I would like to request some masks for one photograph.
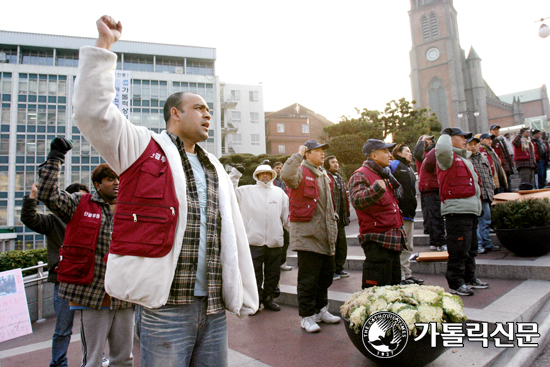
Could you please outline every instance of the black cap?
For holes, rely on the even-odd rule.
[[[463,136],[467,139],[469,139],[472,137],[472,133],[462,131],[461,129],[457,127],[453,127],[452,130],[451,136]]]
[[[497,124],[492,124],[489,129],[489,130],[500,129],[501,127]]]
[[[306,146],[307,150],[308,151],[314,149],[320,148],[324,150],[329,148],[329,145],[327,144],[321,144],[315,140],[309,140],[303,144]]]
[[[486,133],[481,133],[483,134],[476,135],[480,140],[487,139],[494,139],[495,137],[495,135],[493,135]]]
[[[480,141],[480,139],[475,136],[473,136],[467,140],[467,143],[471,143],[470,142],[475,140],[476,141],[479,143]]]
[[[541,130],[536,129],[535,128],[532,132],[533,135],[541,132]]]
[[[386,148],[392,148],[397,144],[395,143],[389,144],[385,144],[382,140],[374,139],[368,139],[366,143],[364,145],[362,151],[367,156],[373,152],[373,151]]]

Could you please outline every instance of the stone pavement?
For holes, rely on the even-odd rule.
[[[498,349],[491,342],[488,349],[482,348],[480,343],[466,341],[464,348],[450,348],[429,367],[494,366],[544,366],[550,352],[547,347],[542,359],[536,360],[549,343],[550,335],[550,255],[534,258],[520,258],[504,249],[477,256],[478,276],[491,284],[489,288],[478,290],[473,297],[463,297],[466,313],[470,320],[487,322],[534,321],[538,323],[541,335],[539,348],[525,349]],[[278,300],[282,307],[281,312],[261,311],[257,316],[240,319],[232,315],[227,315],[229,333],[230,365],[251,367],[270,366],[276,367],[291,366],[374,366],[351,345],[343,324],[329,325],[321,324],[321,333],[309,335],[300,328],[296,296],[296,281],[297,269],[287,272],[282,272],[280,284],[282,293]],[[49,318],[44,323],[33,323],[33,334],[0,343],[0,367],[46,366],[51,356],[50,342],[55,322],[55,318]],[[347,278],[335,281],[329,290],[330,308],[333,313],[339,314],[339,306],[354,292],[360,290],[362,260],[364,256],[356,238],[358,226],[355,218],[347,229],[349,250],[346,266],[351,275]],[[425,280],[425,284],[441,285],[448,290],[444,274],[446,263],[419,263],[413,262],[412,266],[416,276]],[[74,334],[68,353],[70,366],[80,366],[79,315],[75,320]],[[429,247],[420,239],[415,246],[415,251],[429,251]],[[136,339],[134,346],[135,366],[139,366],[139,343]],[[295,265],[295,254],[289,251],[289,265]],[[419,227],[415,232],[415,240],[422,237],[422,231]]]

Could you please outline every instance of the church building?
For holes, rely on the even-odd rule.
[[[467,55],[460,45],[456,11],[451,0],[410,0],[411,7],[409,12],[412,40],[412,48],[410,52],[412,97],[417,103],[415,107],[420,108],[425,107],[436,113],[443,127],[459,127],[464,130],[478,133],[488,131],[490,125],[495,124],[505,127],[521,124],[527,119],[543,122],[542,126],[547,126],[547,116],[550,116],[550,107],[546,85],[534,89],[500,96],[495,93],[483,78],[480,57],[472,46]]]

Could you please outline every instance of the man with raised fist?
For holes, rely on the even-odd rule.
[[[256,312],[259,303],[254,271],[245,229],[231,181],[217,158],[196,144],[207,139],[211,118],[208,105],[200,95],[188,92],[175,93],[167,98],[164,105],[165,131],[157,135],[146,127],[132,125],[112,102],[115,97],[115,74],[117,55],[109,50],[121,36],[122,25],[109,16],[103,16],[97,21],[98,37],[95,47],[84,47],[80,50],[78,74],[73,98],[74,120],[83,135],[120,176],[120,188],[105,281],[106,290],[110,295],[140,305],[137,327],[141,344],[141,365],[166,367],[184,365],[227,366],[227,327],[225,309],[241,317]]]

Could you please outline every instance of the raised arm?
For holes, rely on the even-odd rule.
[[[120,22],[116,23],[112,17],[104,16],[96,22],[99,34],[95,47],[86,46],[80,50],[78,74],[76,79],[73,100],[74,113],[73,120],[86,139],[101,155],[114,171],[120,174],[139,158],[150,142],[151,135],[147,128],[134,126],[130,121],[129,122],[113,103],[116,94],[115,85],[116,54],[109,51],[112,45],[120,38],[122,27]]]
[[[37,198],[41,201],[56,215],[67,224],[75,212],[81,197],[80,195],[72,195],[64,191],[59,189],[59,178],[61,166],[64,162],[64,154],[73,147],[71,142],[64,138],[58,137],[51,141],[51,149],[47,161],[40,166],[39,171],[39,179],[37,187]]]
[[[283,180],[287,187],[289,187],[292,189],[296,189],[300,185],[302,178],[303,173],[301,168],[301,164],[304,158],[305,152],[307,148],[304,146],[300,146],[298,154],[293,154],[284,164],[280,174],[281,179]]]
[[[442,170],[446,170],[450,168],[453,162],[453,156],[454,158],[452,147],[452,140],[450,135],[443,130],[442,134],[436,143],[435,152],[437,163]]]
[[[38,204],[37,195],[37,183],[34,183],[28,196],[23,198],[23,201],[21,213],[21,220],[23,224],[33,231],[45,235],[49,233],[54,228],[54,222],[55,220],[52,214],[46,214],[38,213],[36,209]]]

